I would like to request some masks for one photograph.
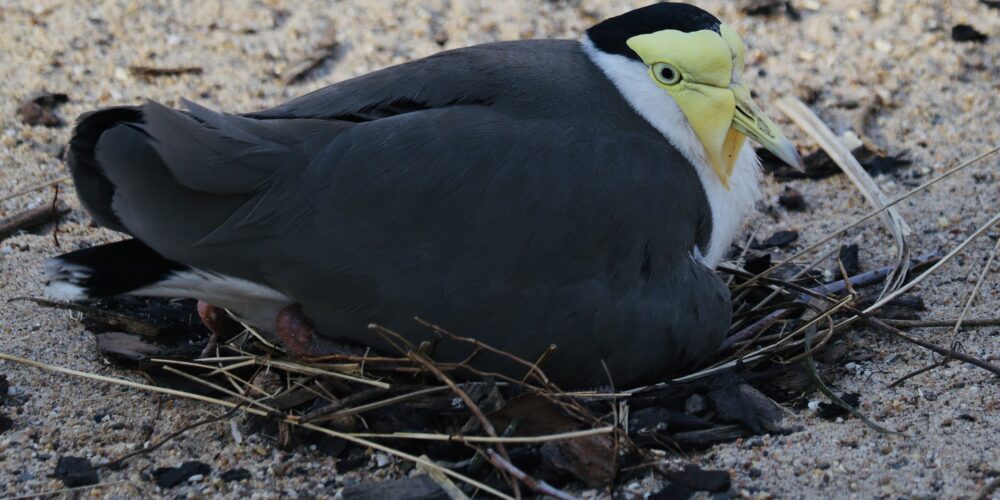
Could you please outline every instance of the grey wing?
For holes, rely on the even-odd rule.
[[[330,119],[359,123],[407,113],[467,104],[487,106],[509,112],[526,111],[542,117],[549,111],[546,107],[568,107],[586,89],[573,89],[572,84],[601,88],[603,78],[583,53],[578,42],[567,40],[528,40],[485,44],[442,52],[431,56],[373,72],[325,87],[272,108],[245,115],[259,119],[292,118],[311,118]]]
[[[670,147],[641,136],[601,129],[598,125],[542,120],[513,120],[478,106],[460,106],[362,123],[339,135],[302,173],[301,192],[309,217],[302,232],[271,241],[263,271],[272,285],[300,301],[323,334],[378,345],[366,325],[375,322],[391,327],[416,342],[430,336],[411,319],[417,315],[525,357],[536,356],[551,343],[559,344],[561,362],[550,366],[554,374],[564,376],[601,352],[622,381],[632,380],[659,363],[682,365],[703,358],[728,324],[728,295],[718,279],[689,255],[706,212],[693,172]],[[447,345],[437,352],[444,359],[456,360],[468,353]],[[708,334],[690,340],[681,337],[703,332]]]

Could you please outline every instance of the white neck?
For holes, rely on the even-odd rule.
[[[708,249],[693,248],[692,253],[700,256],[707,266],[713,268],[719,263],[740,227],[744,218],[758,199],[761,174],[760,164],[755,152],[748,142],[744,144],[737,158],[727,189],[709,164],[703,147],[680,108],[671,96],[653,83],[644,64],[620,55],[609,54],[596,49],[588,36],[584,35],[581,40],[583,50],[614,84],[633,109],[662,134],[695,168],[710,205],[712,217],[712,231]]]

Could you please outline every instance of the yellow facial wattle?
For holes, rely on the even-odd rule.
[[[704,30],[688,33],[676,30],[666,30],[634,36],[626,42],[648,67],[651,79],[670,94],[680,108],[695,134],[703,145],[707,159],[726,188],[747,135],[794,167],[801,167],[801,162],[794,147],[752,101],[749,90],[736,78],[744,67],[744,45],[738,34],[723,23],[718,31]],[[670,78],[675,71],[680,73],[680,78]]]

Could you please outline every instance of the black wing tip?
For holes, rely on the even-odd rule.
[[[111,208],[115,187],[106,177],[96,157],[98,144],[104,133],[120,124],[129,123],[143,123],[143,112],[141,107],[131,106],[119,106],[87,112],[79,116],[73,131],[66,157],[66,162],[74,181],[80,201],[90,214],[102,225],[124,232],[124,227]]]
[[[46,280],[46,295],[54,299],[71,301],[125,294],[160,282],[178,272],[188,269],[186,266],[165,258],[136,238],[88,248],[49,259],[45,264]]]

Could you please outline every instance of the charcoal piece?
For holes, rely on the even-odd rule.
[[[70,488],[95,484],[99,482],[99,476],[97,471],[88,459],[81,457],[65,456],[58,459],[54,475],[54,477],[61,480],[66,487]]]

